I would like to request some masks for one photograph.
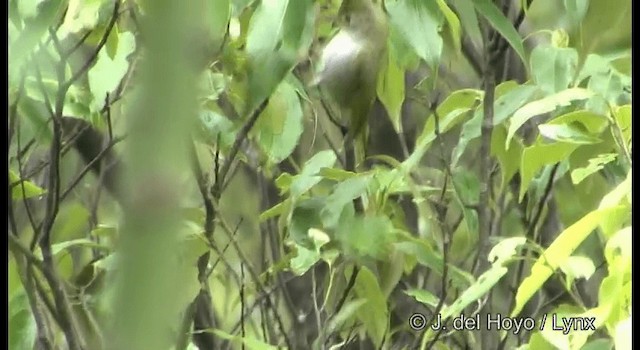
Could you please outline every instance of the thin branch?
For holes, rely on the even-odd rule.
[[[213,189],[212,188],[214,198],[220,198],[219,192],[224,186],[230,168],[241,146],[248,136],[249,131],[252,129],[261,113],[262,113],[268,104],[269,99],[267,99],[262,102],[245,123],[238,133],[230,150],[228,155],[225,159],[220,171],[217,175]]]
[[[214,186],[209,190],[197,157],[195,145],[191,144],[192,169],[205,207],[205,235],[208,245],[215,249],[213,238],[217,209],[214,203],[220,200],[230,168],[236,157],[243,142],[248,138],[248,134],[255,124],[257,119],[268,104],[267,98],[251,115],[238,133],[229,153],[221,167],[219,163],[219,138],[214,162],[215,178]],[[198,278],[201,284],[201,291],[198,298],[193,301],[193,320],[195,328],[210,328],[214,325],[200,324],[199,314],[204,313],[208,315],[206,323],[211,323],[214,319],[213,310],[210,303],[202,297],[210,297],[208,283],[210,253],[208,252],[198,258]],[[208,333],[198,333],[198,341],[209,344],[216,344],[213,335]],[[244,261],[248,261],[243,256],[236,242],[234,246]],[[251,274],[255,281],[259,282],[254,271],[250,269]],[[229,234],[230,242],[235,242],[233,234]],[[224,260],[220,252],[218,258]],[[212,199],[209,195],[211,192]]]
[[[49,172],[47,182],[47,189],[45,215],[42,225],[37,236],[37,241],[42,252],[44,268],[43,272],[47,278],[51,290],[58,314],[59,325],[63,332],[68,345],[71,350],[80,350],[85,348],[85,343],[79,332],[68,300],[63,285],[56,272],[51,249],[50,235],[59,210],[60,200],[60,175],[59,166],[62,134],[61,121],[65,97],[68,87],[63,84],[65,69],[64,63],[59,65],[57,71],[59,87],[56,97],[54,112],[51,108],[40,72],[36,63],[37,79],[53,121],[53,138],[49,153]]]
[[[31,208],[29,200],[27,199],[25,186],[24,181],[25,177],[23,171],[22,157],[18,156],[16,160],[18,164],[19,178],[19,183],[21,191],[23,204],[24,205],[26,214],[33,233],[31,248],[32,250],[35,246],[35,242],[37,238],[38,228],[35,221]],[[16,136],[17,152],[20,153],[21,151],[21,128],[17,126],[17,138]],[[12,190],[12,185],[10,185],[8,193],[9,197],[10,209],[12,206],[12,200],[11,196]],[[15,230],[14,233],[16,235],[19,233]],[[17,224],[13,228],[17,230]]]
[[[490,151],[493,126],[495,91],[496,86],[495,75],[495,68],[497,56],[495,52],[495,42],[500,36],[485,23],[483,32],[484,50],[484,59],[483,82],[484,88],[483,111],[479,157],[480,164],[479,175],[480,184],[478,222],[479,231],[478,236],[479,247],[474,265],[474,270],[479,276],[490,268],[490,264],[487,258],[490,248],[490,239],[492,218],[490,181],[492,159]],[[493,334],[488,330],[482,330],[481,339],[482,349],[494,347]],[[480,312],[483,317],[491,312],[491,301],[486,302]],[[491,299],[491,292],[486,298]],[[490,36],[496,40],[489,40]]]
[[[245,306],[245,295],[244,272],[244,265],[241,261],[240,265],[240,269],[241,277],[242,282],[240,286],[240,323],[241,329],[240,333],[242,338],[246,337],[245,322],[245,318],[243,310],[244,310]],[[242,344],[242,350],[245,350],[245,345],[243,341]]]

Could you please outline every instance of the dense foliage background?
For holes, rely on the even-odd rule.
[[[388,56],[377,87],[378,99],[371,114],[365,171],[354,173],[343,170],[342,135],[329,118],[317,91],[309,86],[320,49],[333,34],[340,0],[83,0],[9,0],[9,349],[223,349],[227,348],[356,349],[527,349],[629,349],[631,337],[631,1],[583,0],[386,0],[390,29]],[[564,319],[585,320],[581,329],[553,330]],[[487,317],[511,317],[502,330],[487,328]],[[453,330],[460,317],[481,320],[479,325]],[[424,328],[439,316],[449,329]],[[363,198],[365,213],[355,213],[353,199]]]

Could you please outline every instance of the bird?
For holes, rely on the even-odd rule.
[[[367,124],[369,115],[376,97],[378,74],[384,67],[387,50],[388,22],[382,3],[366,0],[344,0],[339,9],[337,22],[339,29],[322,50],[319,65],[311,85],[319,87],[322,94],[327,96],[339,110],[344,136],[347,170],[354,171],[356,164],[356,155],[363,156],[367,137]]]

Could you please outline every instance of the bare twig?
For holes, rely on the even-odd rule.
[[[242,263],[240,264],[241,278],[242,282],[240,286],[240,317],[241,335],[243,338],[246,336],[244,312],[243,311],[245,307],[245,303],[244,299],[245,297],[244,276],[244,264]],[[242,342],[242,350],[244,350],[245,346],[244,342]]]
[[[36,63],[36,70],[38,83],[53,121],[53,138],[49,153],[49,172],[47,182],[47,189],[45,215],[42,225],[37,235],[37,240],[43,256],[43,272],[47,278],[56,307],[59,325],[63,332],[69,348],[73,350],[79,350],[84,349],[86,345],[79,331],[62,283],[57,274],[51,248],[50,234],[59,210],[60,200],[60,182],[59,163],[60,159],[62,131],[61,124],[62,114],[66,93],[70,85],[63,84],[65,73],[65,66],[63,61],[57,68],[57,73],[59,86],[53,111],[48,99],[40,71]]]
[[[480,275],[489,269],[490,264],[486,257],[489,253],[492,216],[490,197],[491,192],[490,183],[492,164],[490,149],[493,126],[495,91],[496,84],[495,77],[495,65],[497,56],[495,49],[499,36],[494,30],[490,29],[488,24],[484,23],[483,37],[484,45],[484,59],[483,82],[484,88],[483,111],[479,157],[480,164],[479,175],[480,185],[478,218],[479,230],[478,238],[479,244],[474,270]],[[493,348],[493,334],[488,330],[484,330],[481,335],[482,348]],[[491,302],[486,302],[481,311],[482,317],[489,313]],[[491,292],[487,297],[491,299]]]
[[[251,115],[237,134],[233,144],[218,174],[216,174],[216,179],[212,190],[213,192],[214,198],[221,198],[219,193],[223,187],[224,188],[227,181],[227,176],[230,168],[241,146],[247,138],[249,132],[253,127],[258,118],[267,105],[269,100],[265,99]]]

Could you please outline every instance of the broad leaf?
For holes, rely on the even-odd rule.
[[[354,289],[358,297],[367,300],[366,308],[358,308],[357,313],[360,320],[364,325],[370,338],[372,339],[376,348],[381,348],[389,325],[389,312],[386,298],[383,293],[374,274],[367,267],[361,267],[357,277]]]
[[[412,47],[416,54],[426,62],[432,70],[436,70],[439,64],[443,44],[439,31],[443,18],[442,14],[436,3],[431,1],[406,0],[386,3],[387,10],[390,16],[391,23],[404,40]]]
[[[530,299],[542,286],[547,279],[553,275],[554,271],[565,263],[569,257],[575,250],[602,221],[606,217],[617,212],[626,209],[621,206],[615,206],[596,210],[589,213],[559,234],[552,244],[548,247],[532,267],[530,275],[525,278],[520,285],[517,290],[515,299],[516,303],[511,313],[511,317],[515,317],[519,315],[525,305]]]
[[[498,9],[494,3],[488,0],[472,0],[478,12],[486,18],[493,28],[497,30],[507,41],[515,51],[525,65],[527,61],[521,37],[513,26],[509,19]]]
[[[394,127],[397,132],[401,132],[402,122],[401,117],[402,107],[405,96],[405,83],[404,79],[405,73],[404,69],[398,65],[397,61],[394,56],[392,48],[387,55],[387,63],[384,70],[380,75],[378,80],[377,91],[378,96],[385,108]]]
[[[251,111],[255,108],[271,94],[297,62],[301,55],[305,54],[312,40],[313,7],[310,0],[263,0],[259,4],[250,21],[247,37],[246,49],[249,60],[248,98],[246,111]]]
[[[531,73],[536,84],[547,94],[552,94],[563,90],[569,87],[576,74],[578,62],[578,54],[576,50],[571,48],[562,48],[547,46],[549,47],[538,46],[532,51],[530,60],[531,62]]]
[[[299,175],[294,176],[291,181],[289,191],[290,189],[292,197],[298,197],[305,193],[315,185],[322,180],[322,177],[317,175],[323,167],[332,167],[337,158],[334,152],[330,150],[326,150],[317,153],[310,159],[305,164]]]
[[[286,82],[282,82],[271,97],[267,106],[259,118],[254,128],[258,143],[267,155],[272,163],[278,163],[285,159],[292,153],[296,146],[302,133],[303,129],[302,121],[303,117],[303,112],[298,95],[293,87]]]
[[[592,96],[594,92],[580,88],[570,88],[546,97],[539,100],[528,103],[516,111],[512,118],[510,120],[510,124],[505,146],[507,149],[511,138],[515,135],[516,131],[530,119],[538,115],[553,111],[560,106],[567,106],[573,101],[586,99]]]

